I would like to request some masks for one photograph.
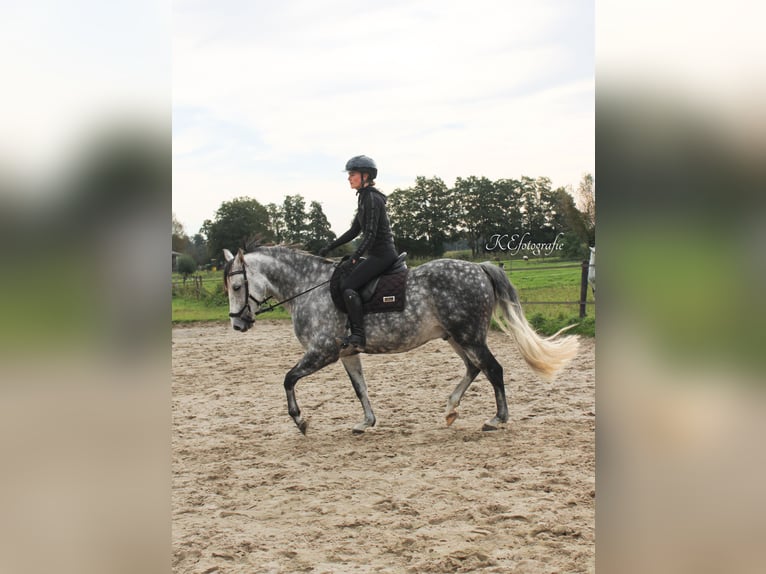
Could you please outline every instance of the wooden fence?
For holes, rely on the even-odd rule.
[[[183,289],[191,291],[194,295],[196,299],[200,299],[202,294],[203,284],[203,279],[201,275],[196,275],[183,279],[172,279],[172,289],[174,293],[178,290]]]
[[[525,307],[529,305],[579,305],[579,316],[582,318],[587,315],[587,305],[589,261],[584,261],[579,263],[538,267],[520,268],[511,266],[508,270],[509,274],[516,273],[532,272],[553,269],[581,268],[581,275],[579,299],[575,301],[523,301]],[[190,289],[197,299],[201,298],[203,286],[203,278],[199,275],[194,275],[185,280],[177,279],[172,281],[173,292],[180,288]],[[217,278],[215,279],[208,279],[208,281],[221,281]]]
[[[581,268],[581,276],[579,300],[575,301],[523,301],[523,306],[534,305],[579,305],[579,314],[580,318],[584,318],[587,313],[588,273],[590,265],[589,261],[584,261],[581,263],[577,263],[565,265],[558,265],[538,267],[533,267],[521,269],[516,269],[512,267],[508,270],[509,274],[516,272],[532,272],[551,269]]]

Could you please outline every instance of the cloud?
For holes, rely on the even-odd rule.
[[[375,157],[381,166],[380,185],[390,191],[397,185],[409,185],[417,175],[437,175],[448,181],[459,175],[485,175],[489,177],[550,176],[556,185],[576,184],[583,171],[593,171],[593,3],[480,1],[468,3],[418,2],[367,3],[338,0],[332,2],[248,3],[179,2],[174,11],[174,109],[201,110],[174,125],[174,174],[189,187],[174,191],[174,209],[182,221],[188,205],[207,195],[203,171],[213,172],[225,165],[233,190],[269,182],[269,191],[260,194],[282,196],[295,188],[294,179],[305,182],[304,197],[314,182],[335,180],[341,198],[346,182],[338,170],[349,156],[362,153]],[[328,216],[335,230],[351,216],[353,204]]]

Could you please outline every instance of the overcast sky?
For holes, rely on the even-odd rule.
[[[347,159],[360,153],[373,157],[379,166],[378,186],[384,193],[412,185],[417,175],[440,177],[450,186],[458,176],[485,176],[491,179],[548,176],[555,186],[577,186],[584,172],[594,173],[594,1],[489,0],[351,1],[176,0],[173,7],[173,212],[192,236],[206,219],[212,219],[221,202],[246,195],[266,204],[296,193],[321,203],[336,234],[345,231],[357,206],[342,170]]]

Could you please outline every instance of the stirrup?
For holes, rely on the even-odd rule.
[[[366,340],[361,336],[351,334],[353,335],[348,335],[342,338],[336,338],[336,342],[340,348],[340,356],[344,356],[352,354],[364,352]]]

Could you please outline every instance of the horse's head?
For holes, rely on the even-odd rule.
[[[268,285],[264,277],[257,273],[253,267],[246,265],[244,254],[241,248],[235,257],[228,249],[224,249],[224,254],[226,261],[224,268],[224,285],[227,291],[230,305],[230,316],[233,329],[244,332],[248,330],[254,322],[255,312],[269,297],[266,293]],[[255,303],[255,311],[251,306],[251,301]]]

